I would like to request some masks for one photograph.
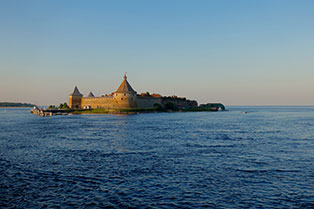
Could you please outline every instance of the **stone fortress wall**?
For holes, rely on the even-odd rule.
[[[137,99],[137,104],[138,108],[153,108],[155,104],[163,105],[162,104],[162,100],[161,96],[160,98],[140,96],[138,96]]]
[[[98,108],[113,108],[113,98],[112,96],[108,96],[106,97],[84,97],[82,98],[81,107],[84,108],[93,108],[91,109]]]
[[[83,97],[81,100],[81,108],[93,108],[91,109],[98,108],[118,108],[116,109],[123,108],[130,108],[130,106],[134,106],[135,104],[129,104],[128,99],[126,96],[121,96],[116,98],[109,96],[107,97]],[[162,98],[147,97],[137,96],[137,98],[134,98],[134,102],[136,103],[136,108],[153,108],[156,103],[162,105]],[[123,103],[120,101],[124,101],[123,100],[128,102]]]
[[[77,109],[84,109],[107,108],[123,109],[136,108],[153,108],[157,104],[164,106],[171,103],[181,108],[188,107],[197,107],[197,102],[173,96],[174,97],[163,97],[158,94],[149,95],[149,93],[145,93],[138,95],[136,91],[135,92],[129,83],[128,83],[126,75],[125,75],[123,80],[116,92],[114,92],[109,96],[95,97],[91,91],[88,96],[84,97],[79,91],[77,87],[75,87],[73,93],[69,97],[69,104],[70,108]]]

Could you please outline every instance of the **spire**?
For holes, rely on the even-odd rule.
[[[79,91],[76,85],[72,93],[72,94],[69,95],[73,96],[83,96]]]
[[[90,92],[87,97],[95,97],[93,93],[91,92]]]
[[[123,79],[124,77],[124,79],[115,93],[136,93],[128,82],[127,79],[126,73],[125,72]]]

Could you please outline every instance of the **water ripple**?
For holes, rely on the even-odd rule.
[[[109,115],[73,115],[42,118],[29,115],[28,110],[12,109],[0,116],[0,208],[313,208],[314,196],[314,159],[313,155],[314,139],[314,109],[306,108],[298,110],[286,108],[250,108],[250,114],[243,115],[240,107],[227,112],[217,113],[179,113],[145,114],[125,116]]]

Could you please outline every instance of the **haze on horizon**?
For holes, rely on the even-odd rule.
[[[108,94],[116,90],[121,82],[124,72],[128,72],[128,79],[133,88],[139,93],[144,92],[183,96],[196,100],[200,103],[221,102],[227,105],[314,105],[314,64],[313,60],[314,50],[314,1],[308,0],[293,1],[289,0],[274,0],[254,1],[249,0],[231,1],[207,1],[203,0],[193,1],[146,1],[142,0],[126,1],[60,1],[10,1],[0,0],[0,101],[30,102],[42,105],[57,104],[68,101],[68,97],[76,84],[85,96],[91,91],[96,95]]]

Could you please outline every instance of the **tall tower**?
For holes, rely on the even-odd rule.
[[[80,109],[81,107],[81,101],[83,96],[79,91],[76,85],[72,93],[72,94],[69,95],[69,107],[73,109]]]
[[[131,108],[136,108],[137,106],[137,101],[136,103],[137,95],[136,90],[135,92],[129,83],[128,84],[126,73],[124,74],[123,80],[116,92],[114,92],[113,104],[114,108],[126,109]]]

